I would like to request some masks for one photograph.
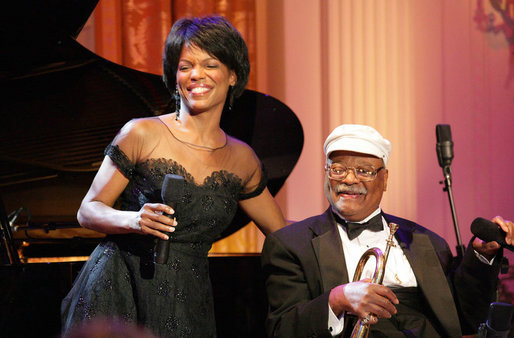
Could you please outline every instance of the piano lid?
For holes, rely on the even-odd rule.
[[[103,158],[103,150],[123,125],[132,118],[157,115],[168,112],[169,94],[160,76],[131,69],[106,60],[80,45],[75,39],[96,5],[97,0],[19,0],[0,2],[0,38],[7,43],[0,44],[0,91],[4,97],[0,101],[0,194],[8,214],[22,207],[30,211],[30,226],[64,223],[76,225],[76,212]],[[234,102],[233,109],[224,111],[221,124],[227,133],[242,140],[251,146],[264,164],[269,178],[268,188],[273,195],[277,193],[296,164],[303,146],[303,130],[297,117],[285,104],[270,96],[248,89]],[[248,224],[248,219],[239,213],[233,226],[224,236]],[[24,212],[18,220],[24,221],[28,214]]]
[[[64,38],[75,40],[97,4],[99,0],[47,0],[43,1],[31,0],[17,0],[15,1],[0,1],[0,39],[2,43],[0,47],[0,78],[6,78],[28,74],[34,74],[47,68],[62,67],[81,58],[77,55],[73,55],[74,49],[60,48]],[[72,52],[71,56],[65,52]]]

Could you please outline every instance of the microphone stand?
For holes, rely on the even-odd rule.
[[[456,235],[457,244],[456,249],[458,258],[462,259],[464,255],[465,249],[464,245],[463,245],[461,240],[456,211],[452,192],[452,188],[451,167],[448,165],[443,166],[444,181],[445,188],[444,186],[443,191],[446,191],[448,194],[454,227]],[[441,180],[440,184],[443,183]]]
[[[18,253],[15,247],[14,242],[12,231],[6,210],[5,209],[3,201],[0,196],[0,231],[1,245],[5,251],[4,253],[5,255],[2,259],[1,264],[10,265],[20,265],[21,263]]]

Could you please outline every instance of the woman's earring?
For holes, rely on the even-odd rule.
[[[180,97],[178,89],[178,87],[177,86],[174,94],[175,104],[175,111],[176,115],[175,119],[177,122],[180,118]]]
[[[232,109],[233,101],[234,100],[233,93],[233,86],[229,86],[228,95],[229,99],[228,106],[229,111],[233,110]]]

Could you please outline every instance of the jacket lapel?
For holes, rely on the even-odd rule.
[[[426,234],[414,232],[411,226],[398,221],[400,227],[396,234],[398,240],[413,270],[417,280],[418,285],[425,296],[429,305],[440,322],[447,332],[449,336],[460,336],[461,333],[458,316],[450,289],[447,280],[436,253],[432,246],[429,238]]]
[[[329,291],[336,286],[344,283],[348,283],[348,274],[340,237],[335,220],[329,208],[322,216],[319,222],[314,223],[311,228],[315,235],[312,241],[313,247],[320,271],[322,287],[322,293]]]

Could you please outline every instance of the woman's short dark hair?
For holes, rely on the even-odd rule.
[[[175,22],[165,42],[163,58],[163,78],[166,85],[171,94],[174,93],[176,85],[176,73],[181,52],[184,45],[193,45],[205,51],[210,55],[216,58],[226,66],[229,70],[234,71],[238,80],[230,92],[231,99],[239,97],[245,89],[247,83],[250,70],[250,66],[248,58],[248,52],[246,44],[239,32],[229,23],[227,19],[221,16],[207,16],[202,18],[183,18]]]

